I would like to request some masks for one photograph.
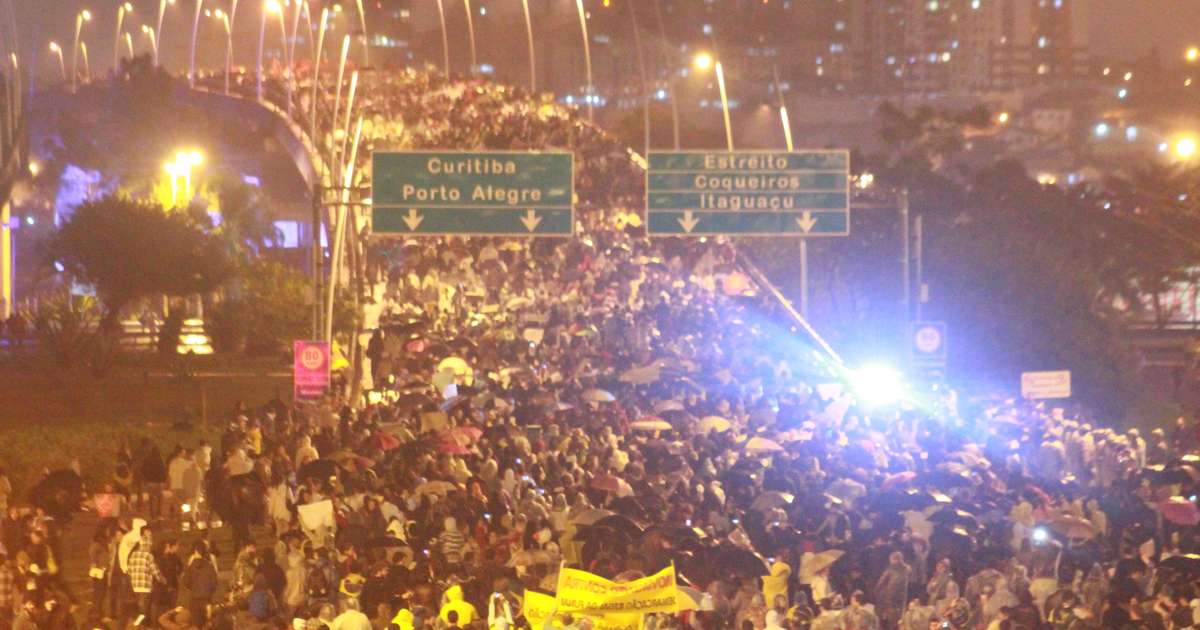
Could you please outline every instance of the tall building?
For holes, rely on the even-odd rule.
[[[1088,0],[853,0],[851,35],[854,58],[859,65],[857,86],[866,91],[883,93],[900,91],[921,94],[1005,90],[1039,84],[1061,84],[1086,78],[1088,67]]]

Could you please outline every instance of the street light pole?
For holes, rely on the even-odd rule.
[[[593,92],[594,92],[592,67],[590,51],[590,39],[588,33],[586,18],[586,12],[583,4],[583,0],[576,0],[576,2],[584,48],[586,77],[587,85],[587,94],[584,96],[588,106],[588,114],[589,122],[594,120]]]
[[[722,63],[716,60],[715,67],[715,71],[718,82],[719,91],[722,102],[723,113],[727,144],[728,151],[734,151],[734,145],[731,125],[730,112],[724,75]]]
[[[229,16],[219,9],[214,13],[214,17],[221,21],[223,27],[227,37],[225,56],[224,88],[224,92],[227,96],[230,91],[231,59],[232,55],[232,28]]]
[[[313,76],[310,103],[310,127],[309,136],[314,148],[318,148],[318,143],[316,123],[318,103],[317,99],[325,35],[328,23],[329,11],[328,7],[323,7],[321,12],[320,25],[313,63]]]
[[[129,2],[125,2],[118,7],[116,24],[113,57],[113,71],[115,75],[119,66],[120,56],[120,47],[122,40],[122,31],[124,18],[127,12],[131,12],[133,8]]]
[[[158,52],[158,45],[157,36],[154,28],[147,25],[143,25],[141,30],[147,37],[151,45],[151,51],[155,66],[157,66]]]
[[[166,8],[168,4],[174,4],[175,0],[160,0],[157,20],[157,24],[155,29],[156,39],[161,40],[163,32],[163,22]],[[155,66],[159,66],[159,56],[156,44],[156,49],[154,53],[154,62]]]
[[[134,56],[134,51],[132,37],[130,33],[127,32],[123,34],[123,38],[126,45],[127,51],[131,60]]]
[[[631,0],[626,4],[630,13],[635,44],[635,49],[638,63],[641,86],[641,94],[643,107],[644,157],[648,158],[648,153],[650,149],[650,93],[647,81],[645,60],[643,53],[635,2]]]
[[[83,23],[91,20],[91,14],[89,10],[85,9],[76,14],[76,24],[73,43],[72,58],[72,91],[77,90],[78,64],[78,54],[82,43],[80,40]]]
[[[448,78],[450,74],[449,58],[448,39],[447,27],[444,9],[443,0],[436,0],[441,28],[443,55],[443,72]]]
[[[473,75],[477,69],[476,38],[473,23],[473,18],[470,0],[463,0],[466,16],[466,22],[468,30],[470,57],[471,63],[469,73]]]
[[[196,51],[199,22],[203,3],[203,0],[196,0],[196,5],[194,16],[189,59],[189,69],[188,74],[189,88],[194,88],[196,69],[195,63],[196,59]]]
[[[369,50],[370,41],[368,35],[364,9],[362,0],[356,0],[357,8],[360,20],[360,25],[362,30],[363,48],[363,63],[364,67],[369,66]]]
[[[60,79],[65,82],[66,78],[66,72],[62,49],[56,42],[50,42],[49,47],[50,51],[57,57],[58,63],[60,70]]]
[[[531,94],[536,94],[536,73],[535,50],[530,9],[528,0],[522,0],[522,3],[527,34],[529,58],[530,82],[530,88]]]

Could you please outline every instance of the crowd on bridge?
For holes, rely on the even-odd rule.
[[[1170,430],[1116,432],[1057,409],[1008,400],[963,400],[923,393],[901,404],[872,407],[858,401],[836,361],[806,342],[740,268],[735,248],[720,242],[643,239],[623,209],[641,197],[641,176],[627,150],[569,110],[528,98],[516,89],[413,72],[362,77],[365,148],[558,147],[576,151],[581,234],[556,241],[409,240],[371,251],[375,330],[365,346],[367,404],[290,404],[280,400],[234,410],[220,443],[183,445],[163,457],[151,444],[121,451],[111,484],[89,490],[111,498],[87,559],[61,557],[63,517],[49,504],[3,521],[4,564],[0,567],[0,611],[15,628],[68,628],[73,607],[95,627],[121,627],[136,619],[164,628],[608,628],[612,620],[565,614],[528,616],[526,592],[553,594],[563,566],[622,581],[676,566],[679,611],[644,617],[645,628],[739,629],[1111,629],[1200,627],[1199,433],[1184,420]],[[86,563],[94,593],[71,592],[62,568]],[[230,529],[232,545],[212,532]]]

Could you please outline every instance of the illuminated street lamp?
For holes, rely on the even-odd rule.
[[[586,77],[587,85],[587,93],[585,97],[588,107],[588,113],[589,121],[594,120],[594,106],[593,108],[594,94],[593,77],[590,50],[590,43],[587,26],[587,15],[583,4],[583,0],[576,0],[577,8],[584,48]]]
[[[88,49],[85,42],[81,42],[79,46],[84,66],[84,81],[89,83],[91,78],[90,71],[90,62],[88,53]]]
[[[189,58],[189,69],[188,73],[189,89],[194,87],[196,71],[196,51],[199,22],[203,4],[203,0],[196,0]]]
[[[449,76],[450,72],[449,65],[448,36],[443,0],[436,0],[441,28],[443,49],[443,73]]]
[[[1200,47],[1192,46],[1186,50],[1185,55],[1185,59],[1190,63],[1195,63],[1200,60]]]
[[[152,58],[154,62],[157,66],[158,52],[158,41],[155,29],[147,25],[142,25],[141,29],[142,33],[146,36],[151,46]]]
[[[715,71],[722,103],[723,112],[727,143],[727,149],[732,152],[734,147],[729,105],[722,63],[711,54],[706,52],[700,52],[693,58],[693,66],[697,71],[705,72],[711,69]]]
[[[232,27],[229,15],[225,14],[221,9],[217,9],[213,16],[222,23],[226,34],[227,41],[225,55],[225,64],[224,93],[229,95],[230,87],[231,63],[233,47],[232,44]]]
[[[470,0],[463,0],[464,4],[468,33],[470,57],[470,67],[469,74],[475,74],[477,67],[476,42],[473,22],[473,18]]]
[[[91,21],[91,14],[89,10],[85,9],[77,13],[72,54],[72,92],[77,88],[78,64],[78,52],[81,45],[80,38],[84,22]]]
[[[527,35],[529,57],[530,79],[530,90],[531,94],[535,94],[537,90],[536,85],[536,74],[535,51],[532,24],[528,0],[522,0],[523,9]]]
[[[263,56],[264,42],[267,25],[268,15],[278,16],[283,33],[284,53],[286,58],[286,28],[283,21],[283,8],[278,0],[265,0],[262,8],[256,71],[256,93],[258,100],[263,100]]]
[[[134,56],[134,49],[132,35],[128,31],[123,34],[123,40],[126,46],[129,58],[132,59]]]
[[[119,66],[120,56],[120,46],[122,42],[122,31],[124,19],[126,14],[134,10],[130,2],[125,2],[118,7],[115,34],[113,57],[113,71],[115,75]]]
[[[158,44],[162,37],[163,31],[163,22],[166,8],[168,4],[174,5],[176,0],[160,0],[157,21],[154,31],[154,35],[156,43],[154,50],[153,59],[155,67],[159,65]]]
[[[49,50],[57,57],[60,73],[61,80],[66,81],[66,73],[63,52],[60,46],[55,42],[51,41],[49,44]]]

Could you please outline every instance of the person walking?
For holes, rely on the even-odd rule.
[[[908,600],[908,587],[912,577],[912,570],[904,561],[902,552],[895,551],[890,554],[888,566],[875,584],[875,593],[876,611],[882,628],[894,628],[903,614]]]
[[[207,621],[207,607],[212,602],[218,587],[218,577],[214,561],[209,553],[208,546],[205,541],[198,541],[190,558],[181,580],[181,585],[189,591],[187,608],[192,621],[198,625],[203,626]]]
[[[156,587],[165,584],[165,580],[150,549],[150,545],[144,538],[136,547],[129,557],[129,578],[132,590],[136,599],[137,613],[148,618],[151,612],[152,597]]]

